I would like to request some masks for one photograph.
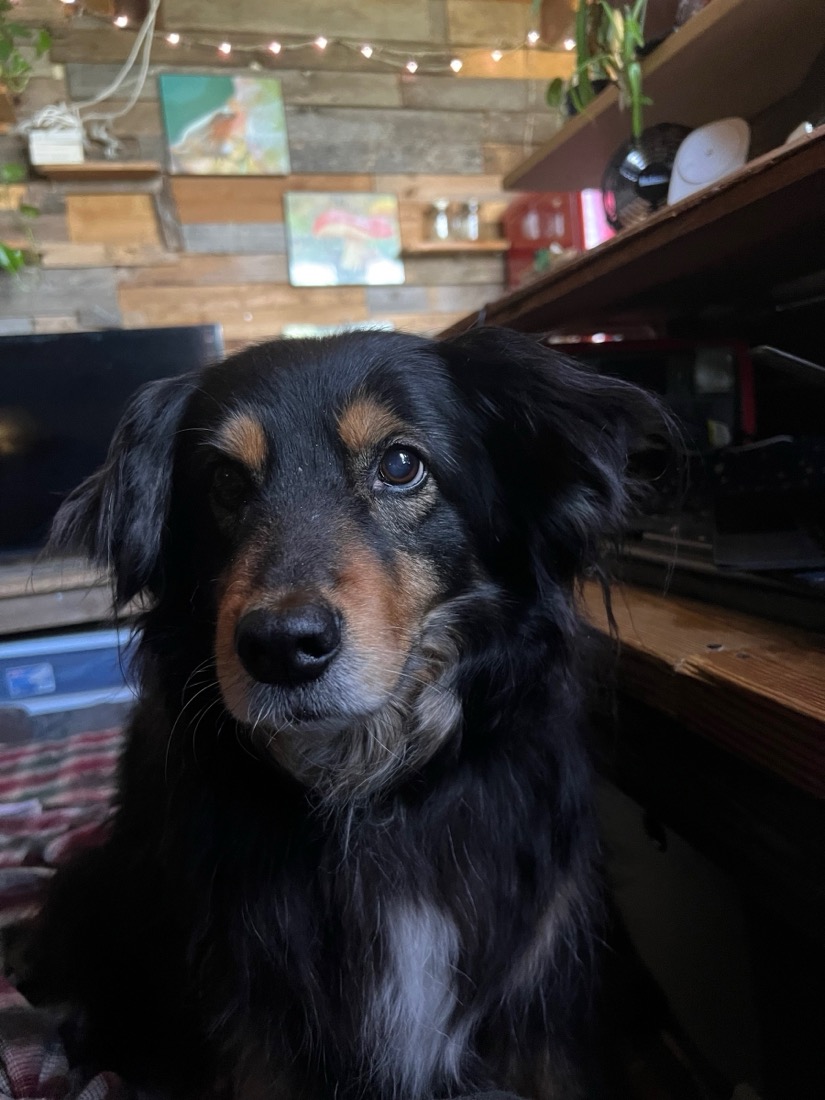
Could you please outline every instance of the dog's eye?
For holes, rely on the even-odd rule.
[[[227,511],[235,511],[241,508],[247,501],[250,490],[249,481],[235,465],[228,463],[221,463],[213,468],[210,488],[213,499],[218,506]]]
[[[378,474],[381,481],[388,485],[403,488],[411,488],[420,484],[426,476],[426,468],[422,459],[413,449],[402,445],[396,445],[387,449],[379,463]]]

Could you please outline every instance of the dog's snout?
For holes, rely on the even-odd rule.
[[[308,603],[274,610],[260,609],[250,611],[241,618],[236,629],[236,652],[246,671],[258,682],[272,684],[293,685],[308,682],[320,676],[332,660],[340,645],[341,637],[339,617],[331,608],[321,603]]]

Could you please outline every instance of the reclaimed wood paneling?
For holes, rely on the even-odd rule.
[[[224,286],[229,284],[270,283],[286,283],[288,279],[286,255],[280,254],[217,255],[213,254],[177,254],[174,264],[141,267],[122,274],[122,284],[138,287]]]
[[[499,42],[510,45],[518,44],[524,41],[529,30],[533,29],[533,18],[530,0],[525,0],[504,4],[499,0],[446,0],[449,39],[454,44],[489,46]]]
[[[38,247],[41,263],[44,268],[83,268],[92,267],[141,268],[148,264],[167,266],[177,263],[178,258],[175,254],[166,252],[162,247],[154,245],[119,245],[92,243],[50,243]]]
[[[484,143],[540,144],[547,141],[557,133],[561,124],[558,113],[547,110],[527,114],[515,112],[489,112],[484,117],[482,132],[482,139]]]
[[[482,163],[484,172],[504,176],[517,167],[533,154],[537,146],[532,144],[513,144],[483,143],[482,148]]]
[[[466,313],[444,313],[426,312],[418,314],[402,313],[374,314],[371,319],[377,321],[384,321],[392,324],[399,330],[426,336],[436,336],[445,329],[457,323]]]
[[[397,194],[400,200],[408,200],[424,203],[431,203],[438,199],[448,199],[452,201],[461,201],[474,198],[481,202],[487,200],[500,200],[506,196],[502,188],[501,176],[496,174],[466,175],[385,174],[375,175],[374,183],[376,191]]]
[[[480,148],[483,134],[483,115],[453,111],[377,110],[287,107],[286,111],[293,169],[301,173],[322,172],[333,165],[337,171],[386,173],[411,172],[480,173],[482,160]]]
[[[501,296],[502,289],[500,282],[483,286],[431,286],[427,291],[429,309],[440,312],[456,312],[461,311],[468,312],[477,309]]]
[[[570,76],[574,67],[572,55],[566,51],[551,51],[526,48],[507,53],[497,62],[492,60],[490,48],[463,49],[459,48],[453,51],[463,62],[463,67],[458,76],[458,80],[480,77],[491,79],[519,79],[548,82],[556,77],[566,78]]]
[[[0,317],[29,317],[68,316],[74,314],[83,306],[95,304],[112,317],[118,315],[116,272],[108,268],[79,269],[75,271],[32,269],[23,273],[19,279],[5,279],[0,292]]]
[[[286,104],[344,107],[383,107],[396,108],[402,106],[402,95],[399,75],[392,72],[377,72],[373,73],[309,71],[305,70],[279,70],[277,75],[281,81],[283,98]]]
[[[368,319],[363,288],[346,287],[297,289],[288,285],[251,283],[219,286],[165,287],[160,294],[156,288],[120,285],[119,298],[126,326],[221,323],[227,336],[232,339],[259,338],[279,333],[284,323],[335,324]]]
[[[505,79],[493,81],[478,78],[456,79],[451,75],[416,75],[401,74],[399,87],[404,107],[439,110],[461,110],[474,111],[485,110],[524,111],[534,102],[530,85],[523,80]]]
[[[283,194],[288,191],[367,191],[371,189],[371,176],[364,174],[317,174],[306,176],[230,178],[222,177],[179,177],[171,179],[170,184],[180,220],[184,224],[235,222],[283,222]]]
[[[302,0],[279,0],[274,8],[271,0],[235,0],[229,16],[225,0],[164,0],[164,17],[166,26],[179,29],[226,30],[230,19],[233,26],[265,34],[272,33],[275,28],[282,34],[305,35],[312,37],[322,32],[328,36],[396,41],[427,40],[431,34],[430,5],[428,0],[383,0],[379,3],[365,3],[361,0],[337,0],[336,4],[315,5]]]
[[[371,314],[406,313],[422,313],[431,308],[426,287],[405,286],[368,286],[365,293],[367,308]]]
[[[67,226],[70,240],[75,243],[135,244],[160,245],[158,227],[152,197],[144,194],[96,194],[92,195],[68,195],[67,200]]]
[[[205,253],[273,253],[284,252],[286,247],[285,234],[283,223],[228,223],[183,225],[181,229],[182,245],[186,251]]]
[[[498,287],[498,295],[502,292],[504,281],[504,266],[503,257],[499,255],[465,255],[458,254],[449,256],[435,256],[405,257],[404,261],[406,286],[436,286],[453,282],[462,286],[485,285],[494,285]]]

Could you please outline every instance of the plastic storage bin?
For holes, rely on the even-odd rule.
[[[0,642],[0,709],[13,708],[34,716],[110,703],[131,702],[135,696],[133,689],[131,631],[109,629],[88,632],[68,633]]]

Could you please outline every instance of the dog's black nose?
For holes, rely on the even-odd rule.
[[[237,653],[246,671],[258,682],[274,684],[294,685],[310,681],[320,676],[331,661],[340,646],[341,636],[338,616],[325,604],[309,603],[303,605],[274,610],[261,609],[250,611],[241,618],[236,629],[235,641]]]

